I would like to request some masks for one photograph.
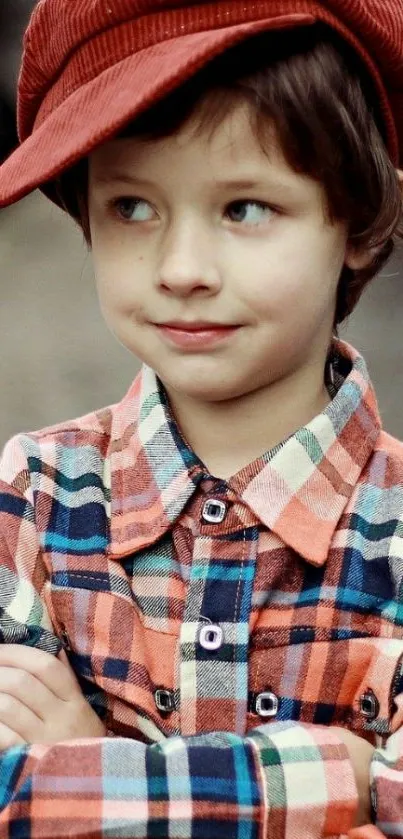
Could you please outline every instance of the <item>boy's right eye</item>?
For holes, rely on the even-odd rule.
[[[122,220],[133,222],[143,222],[153,220],[154,212],[150,204],[146,201],[139,198],[121,197],[112,201],[112,209]]]

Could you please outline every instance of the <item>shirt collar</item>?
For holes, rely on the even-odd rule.
[[[338,523],[377,441],[381,425],[375,394],[363,358],[347,343],[338,340],[333,347],[334,357],[339,360],[338,391],[326,409],[285,441],[243,469],[229,481],[230,486],[265,526],[310,563],[317,565],[324,564]],[[125,398],[113,410],[109,455],[105,461],[105,483],[111,487],[111,523],[110,554],[121,558],[155,543],[172,527],[207,471],[182,438],[169,408],[165,393],[154,372],[145,364]]]

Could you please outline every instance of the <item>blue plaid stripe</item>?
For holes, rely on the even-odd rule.
[[[1,756],[0,765],[0,813],[4,810],[13,798],[25,763],[29,747],[15,747],[11,748]],[[31,779],[29,779],[19,791],[19,800],[29,800],[31,793]]]
[[[0,572],[0,637],[8,643],[33,644],[56,655],[63,641],[85,697],[107,725],[110,737],[84,744],[53,744],[6,753],[4,797],[0,815],[12,835],[55,835],[36,807],[37,799],[59,813],[64,833],[90,832],[114,836],[262,839],[263,824],[279,838],[312,818],[309,836],[332,821],[333,806],[339,815],[336,829],[347,833],[356,795],[351,766],[333,728],[339,723],[363,727],[359,712],[359,692],[373,686],[379,694],[380,714],[364,731],[386,734],[393,723],[393,699],[401,689],[402,621],[402,531],[401,470],[392,456],[386,471],[387,437],[380,454],[372,449],[380,431],[364,367],[354,358],[352,366],[353,388],[341,389],[328,412],[227,482],[210,476],[183,441],[152,372],[145,370],[121,404],[106,412],[11,442],[3,463],[4,490],[0,498],[0,523],[4,550]],[[277,719],[257,732],[256,697],[262,692],[273,691],[278,702]],[[218,526],[203,521],[204,499],[220,498],[226,506],[225,520]],[[200,644],[203,623],[219,623],[224,643],[212,652]],[[346,452],[334,433],[351,425],[358,449]],[[174,701],[170,713],[156,710],[155,689],[170,690]],[[302,807],[299,787],[308,776],[315,805]],[[359,649],[365,650],[366,669],[357,673]],[[338,463],[348,463],[347,476],[336,471]],[[293,766],[302,772],[297,786]]]

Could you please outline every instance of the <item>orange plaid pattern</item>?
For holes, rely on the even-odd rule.
[[[349,835],[357,801],[352,769],[336,729],[342,725],[377,746],[370,776],[378,830],[387,837],[402,836],[403,705],[403,445],[382,431],[374,393],[362,357],[341,341],[336,346],[336,384],[329,407],[306,426],[227,481],[213,477],[181,437],[160,381],[144,366],[123,402],[82,419],[11,440],[4,453],[0,473],[0,641],[36,646],[55,655],[63,645],[88,700],[109,728],[105,739],[17,748],[0,753],[0,835],[53,838],[58,836],[229,837],[295,839]],[[375,839],[375,826],[351,834],[351,838]]]

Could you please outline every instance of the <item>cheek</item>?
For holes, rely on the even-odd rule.
[[[307,236],[301,237],[295,236],[286,248],[276,248],[250,263],[248,274],[250,281],[245,288],[249,305],[260,317],[265,316],[282,320],[286,314],[288,319],[298,321],[304,312],[313,315],[333,305],[344,260],[343,244],[335,241],[333,237],[324,235],[320,237]]]
[[[285,315],[292,319],[293,314],[304,308],[304,302],[310,298],[310,306],[312,302],[312,296],[310,287],[311,281],[311,271],[304,269],[300,262],[293,265],[293,260],[287,260],[286,264],[269,266],[266,271],[261,272],[260,277],[255,273],[253,278],[246,288],[249,305],[260,319],[264,317],[275,320],[283,320]]]
[[[144,263],[142,259],[125,255],[124,249],[107,249],[103,248],[94,251],[93,262],[96,286],[101,306],[123,312],[129,307],[133,307],[140,296],[140,290],[144,287],[145,279],[143,275],[144,269]]]
[[[129,245],[129,239],[127,235],[122,234],[118,227],[107,223],[100,223],[92,226],[92,254],[95,271],[99,277],[103,284],[110,284],[113,277],[123,278],[126,277],[130,270],[130,266],[133,261],[133,256],[132,249]]]

